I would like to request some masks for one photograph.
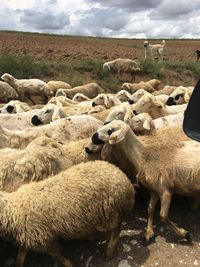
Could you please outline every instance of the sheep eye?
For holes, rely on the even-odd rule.
[[[175,100],[178,100],[180,98],[178,97],[183,97],[183,94],[178,94],[180,95],[175,96]]]
[[[51,109],[47,109],[45,112],[45,115],[47,113],[51,113]]]
[[[111,135],[114,131],[114,129],[109,129],[107,133],[109,134],[107,135]]]

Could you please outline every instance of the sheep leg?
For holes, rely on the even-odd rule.
[[[121,223],[119,223],[117,227],[113,229],[109,232],[106,244],[107,244],[106,247],[106,253],[107,257],[113,256],[112,255],[116,248],[118,242],[121,229]]]
[[[71,262],[64,257],[60,252],[59,246],[57,243],[57,245],[53,247],[49,250],[47,252],[55,261],[60,263],[65,267],[73,267],[73,266],[72,262]]]
[[[16,267],[23,267],[24,265],[25,260],[28,252],[27,250],[23,248],[19,248],[19,249],[16,262]]]
[[[159,199],[158,195],[156,193],[152,192],[151,195],[148,208],[148,221],[146,233],[146,242],[149,242],[152,238],[154,236],[153,225],[153,217],[156,205]]]
[[[168,216],[171,200],[172,195],[171,194],[169,191],[166,191],[162,194],[161,199],[161,203],[160,218],[162,222],[166,224],[179,236],[185,238],[189,241],[191,240],[191,238],[189,234],[189,232],[182,228],[179,228],[176,224],[169,220]]]

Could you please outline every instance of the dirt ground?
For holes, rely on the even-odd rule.
[[[200,266],[200,211],[192,211],[187,199],[175,197],[172,202],[170,213],[170,219],[190,232],[193,240],[193,245],[179,238],[166,226],[161,223],[159,219],[159,206],[154,221],[156,237],[155,242],[145,247],[142,240],[144,235],[147,219],[147,201],[138,196],[136,201],[136,205],[131,216],[127,220],[123,222],[122,230],[118,248],[112,259],[106,259],[104,252],[105,240],[100,234],[94,242],[84,241],[76,241],[67,243],[63,242],[61,244],[63,254],[74,262],[76,267],[151,267],[155,266],[170,267],[187,266],[185,267]],[[144,58],[143,40],[135,40],[96,38],[69,37],[41,35],[35,34],[23,34],[0,32],[0,54],[7,52],[14,53],[27,53],[39,59],[62,59],[66,60],[75,59],[82,59],[91,57],[107,59],[113,59],[119,57],[138,59]],[[200,48],[200,40],[166,40],[165,60],[195,61],[194,51]],[[1,240],[0,243],[0,267],[9,267],[14,266],[14,261],[17,251],[11,244]],[[48,256],[35,253],[29,253],[24,267],[59,267]]]
[[[114,59],[118,57],[125,58],[139,59],[144,58],[143,40],[135,39],[115,39],[103,38],[81,37],[74,37],[50,35],[29,34],[21,33],[0,32],[0,53],[10,52],[11,53],[26,53],[32,55],[36,58],[41,59],[41,58],[52,59],[75,59],[92,58]],[[165,60],[169,60],[173,61],[177,60],[181,61],[185,60],[190,61],[195,61],[194,51],[200,48],[200,40],[166,40],[165,55]],[[150,43],[159,43],[161,40],[156,41],[154,40]]]

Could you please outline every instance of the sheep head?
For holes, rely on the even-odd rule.
[[[9,83],[14,81],[14,78],[11,74],[5,73],[1,76],[1,79],[5,82]]]
[[[130,128],[129,127],[127,124],[119,120],[115,120],[113,121],[97,130],[97,131],[92,137],[92,139],[91,139],[94,144],[97,145],[108,143],[111,145],[116,144],[124,140],[126,134]]]

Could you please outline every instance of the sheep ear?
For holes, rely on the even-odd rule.
[[[61,107],[56,107],[52,116],[52,121],[58,120],[62,118],[66,117],[66,115],[64,111]]]
[[[185,104],[186,103],[188,103],[190,98],[190,96],[188,92],[185,92],[184,97]]]
[[[131,108],[127,109],[127,110],[124,117],[124,122],[129,125],[131,125],[132,120],[133,116],[133,112],[129,109]]]
[[[104,104],[106,108],[109,108],[110,106],[110,100],[108,96],[104,95]]]
[[[146,118],[143,124],[143,128],[147,130],[150,130],[150,121],[147,119]]]
[[[109,144],[113,145],[114,144],[121,142],[125,137],[127,132],[128,126],[126,125],[116,131],[112,133],[109,139]]]

